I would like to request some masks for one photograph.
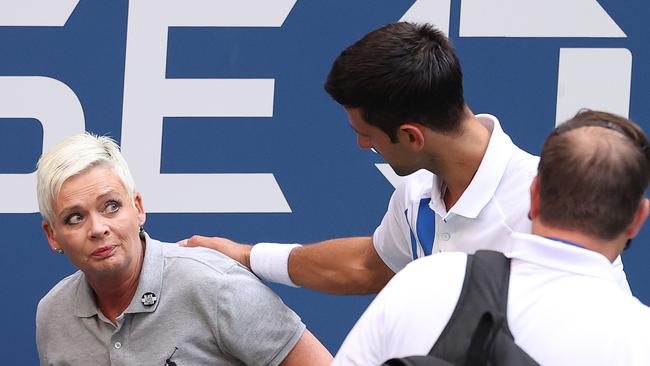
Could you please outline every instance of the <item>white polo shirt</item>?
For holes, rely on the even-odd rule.
[[[502,248],[512,260],[507,315],[509,326],[517,344],[540,364],[561,366],[600,365],[650,365],[650,309],[620,287],[618,280],[618,270],[601,254],[582,248],[528,234],[513,234],[513,241]],[[466,254],[455,252],[431,256],[415,262],[398,273],[374,300],[347,337],[335,358],[334,365],[378,365],[390,358],[427,354],[447,323],[455,307],[465,275]]]
[[[532,180],[536,176],[539,158],[519,149],[503,131],[496,117],[481,113],[477,118],[492,133],[483,159],[473,179],[458,201],[451,209],[447,210],[443,200],[445,189],[442,179],[427,170],[419,171],[406,178],[406,182],[396,189],[392,196],[386,213],[380,225],[374,232],[373,241],[375,247],[382,260],[396,273],[413,260],[437,252],[458,251],[472,253],[480,249],[498,249],[498,245],[506,240],[513,231],[530,232],[531,224],[527,217],[529,209],[529,191]]]

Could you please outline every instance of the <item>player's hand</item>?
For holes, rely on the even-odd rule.
[[[252,246],[253,245],[241,244],[228,239],[219,237],[208,237],[197,235],[195,235],[190,238],[179,241],[177,245],[191,247],[203,247],[216,250],[226,255],[239,262],[250,269],[250,254]]]

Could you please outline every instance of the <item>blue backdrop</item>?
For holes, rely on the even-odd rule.
[[[75,270],[65,257],[52,253],[41,230],[31,172],[47,140],[86,129],[99,134],[109,134],[122,143],[148,209],[147,231],[159,240],[174,241],[195,234],[226,236],[241,242],[271,241],[308,243],[334,237],[369,235],[381,220],[393,187],[375,165],[383,162],[377,154],[359,150],[343,110],[326,95],[322,86],[330,65],[341,50],[374,28],[403,19],[441,21],[457,48],[464,69],[466,98],[473,111],[495,114],[516,143],[536,155],[547,133],[576,106],[600,107],[627,115],[650,132],[650,34],[644,16],[650,14],[647,1],[581,0],[566,4],[561,1],[522,1],[538,11],[515,7],[513,0],[467,1],[448,0],[390,1],[367,0],[289,1],[161,1],[17,0],[0,3],[0,188],[0,228],[3,234],[0,276],[3,363],[9,364],[38,364],[34,336],[34,315],[38,300],[58,281]],[[335,296],[271,285],[333,353],[372,297]],[[650,305],[649,267],[644,264],[650,256],[650,229],[646,227],[623,258],[632,291],[645,303]],[[216,84],[201,84],[209,79],[249,80],[260,84],[234,85],[231,93]],[[218,181],[226,172],[251,181],[253,189]],[[209,175],[216,178],[200,190],[193,184]],[[215,194],[215,202],[200,206],[200,197]],[[171,174],[183,178],[181,184],[164,182]],[[260,199],[257,185],[269,188]],[[248,173],[265,173],[264,180]],[[576,59],[586,67],[575,68]]]

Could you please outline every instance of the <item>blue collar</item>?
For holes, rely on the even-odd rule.
[[[554,237],[551,237],[545,236],[545,238],[556,241],[571,245],[572,246],[578,247],[580,248],[584,248],[584,246],[578,243]]]

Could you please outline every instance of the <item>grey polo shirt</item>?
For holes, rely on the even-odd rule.
[[[288,355],[306,329],[299,317],[282,302],[280,298],[241,265],[215,251],[201,248],[186,248],[163,243],[146,236],[146,249],[137,291],[129,306],[113,325],[96,306],[93,293],[81,270],[61,281],[39,302],[36,319],[36,337],[41,365],[149,365],[164,366],[168,359],[178,365],[277,365]]]

